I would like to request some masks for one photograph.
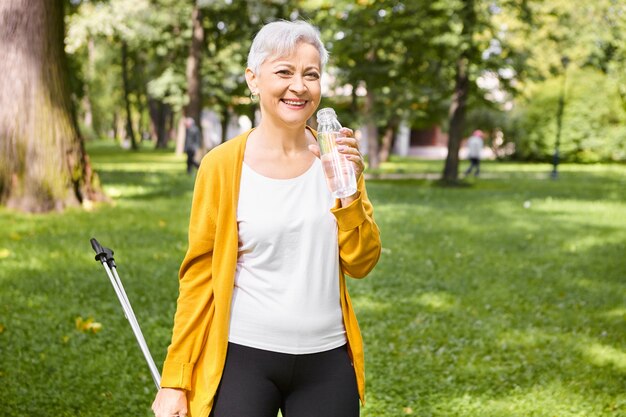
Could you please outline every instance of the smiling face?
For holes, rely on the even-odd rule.
[[[317,49],[311,44],[300,42],[289,56],[269,56],[261,65],[256,75],[249,67],[246,71],[246,77],[250,91],[259,95],[262,116],[273,124],[294,127],[304,126],[307,120],[312,116],[320,102],[321,92],[321,72],[320,55]]]

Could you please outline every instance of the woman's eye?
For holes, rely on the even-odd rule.
[[[291,74],[292,73],[288,70],[281,70],[277,71],[277,74],[282,75],[283,75],[287,76]]]
[[[315,73],[309,73],[305,75],[308,79],[316,80],[320,78],[319,74]]]

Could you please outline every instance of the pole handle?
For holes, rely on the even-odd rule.
[[[112,249],[104,247],[94,238],[91,238],[90,241],[92,247],[95,253],[96,253],[95,260],[100,262],[105,263],[105,262],[112,268],[116,267],[113,255],[114,255],[114,251]]]

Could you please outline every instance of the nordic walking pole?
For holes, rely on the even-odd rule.
[[[141,350],[150,369],[151,374],[158,391],[160,388],[160,374],[154,362],[140,328],[133,310],[118,274],[113,256],[114,252],[111,249],[101,246],[95,238],[91,238],[90,242],[96,254],[95,260],[101,262],[109,278],[122,307],[126,318],[129,322]]]

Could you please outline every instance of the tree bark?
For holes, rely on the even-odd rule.
[[[167,126],[169,117],[169,106],[161,101],[156,99],[148,98],[148,106],[150,114],[150,117],[156,137],[156,148],[161,149],[166,148],[169,140],[168,130]]]
[[[221,125],[221,143],[223,143],[228,139],[227,134],[228,136],[228,126],[230,122],[231,114],[230,108],[226,107],[222,110]]]
[[[388,125],[385,130],[382,140],[382,145],[380,149],[379,155],[379,159],[381,163],[388,162],[394,142],[395,135],[399,122],[393,119]]]
[[[188,92],[189,102],[186,108],[186,116],[193,118],[202,135],[201,114],[202,106],[201,83],[201,62],[202,50],[204,43],[204,30],[202,24],[202,19],[201,10],[195,1],[192,13],[192,36],[186,70],[186,75],[188,87]]]
[[[138,137],[139,143],[142,143],[147,132],[149,132],[149,123],[146,123],[145,112],[146,105],[145,102],[145,97],[142,93],[138,91],[137,96],[136,104],[138,116],[137,127]]]
[[[462,139],[466,113],[466,104],[469,91],[469,80],[467,72],[468,62],[467,58],[462,57],[458,59],[456,66],[456,74],[455,87],[449,111],[449,124],[448,151],[443,173],[443,181],[452,183],[458,181],[459,154],[460,146]]]
[[[138,146],[133,127],[130,100],[130,84],[129,80],[128,57],[128,49],[126,41],[122,41],[121,49],[122,65],[123,93],[125,105],[126,119],[126,135],[130,140],[132,149],[137,151]]]
[[[13,0],[0,2],[0,48],[4,57],[0,61],[0,166],[0,203],[10,208],[28,212],[44,212],[104,199],[96,175],[92,170],[80,136],[73,112],[67,76],[68,70],[64,48],[64,0]]]
[[[93,108],[91,100],[91,95],[89,90],[88,83],[84,83],[84,94],[82,102],[84,111],[83,122],[85,127],[95,133],[93,119]],[[87,42],[87,63],[86,75],[88,79],[92,79],[94,75],[95,59],[94,55],[95,55],[94,49],[95,49],[93,38],[91,36]]]
[[[460,145],[462,140],[467,108],[467,101],[470,91],[469,68],[471,61],[475,54],[475,48],[473,38],[477,20],[474,3],[474,0],[464,0],[464,6],[461,13],[463,28],[461,34],[461,39],[467,46],[462,51],[456,62],[455,86],[449,110],[449,130],[448,151],[443,172],[442,179],[444,182],[453,183],[458,182],[459,154]]]

